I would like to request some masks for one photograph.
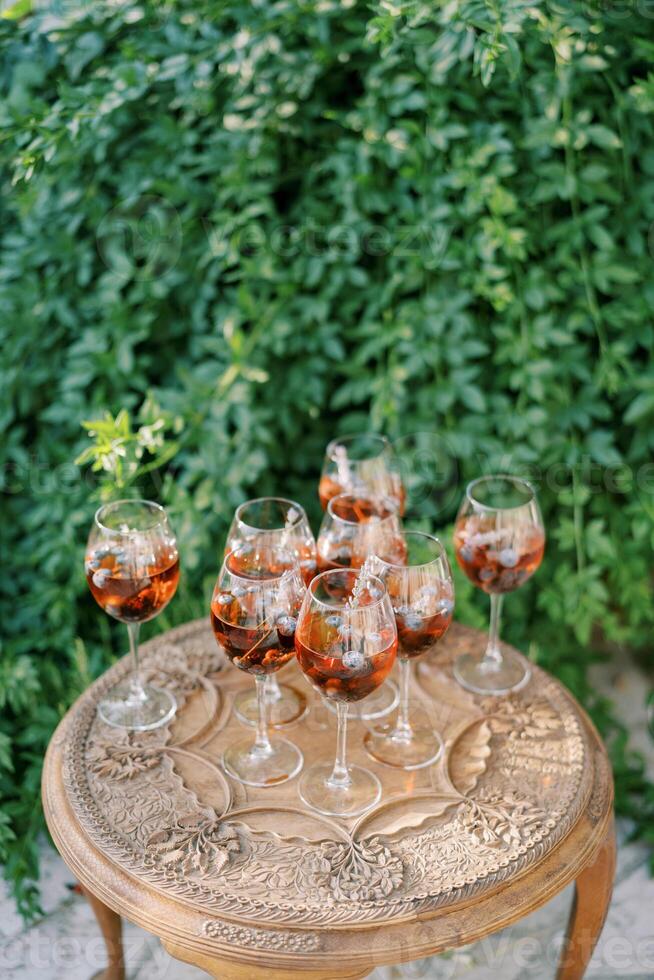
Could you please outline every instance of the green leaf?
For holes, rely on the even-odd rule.
[[[642,392],[633,399],[624,414],[624,421],[628,424],[633,424],[639,422],[640,420],[654,412],[654,392]]]
[[[606,126],[599,124],[592,124],[586,128],[586,132],[591,142],[604,149],[619,149],[622,145],[621,141],[617,134]]]

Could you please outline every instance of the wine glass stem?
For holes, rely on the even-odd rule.
[[[346,755],[347,737],[347,728],[348,706],[346,702],[337,702],[338,733],[337,736],[337,749],[335,762],[333,770],[327,781],[330,786],[340,788],[348,788],[351,784],[351,779],[347,767]]]
[[[144,701],[146,698],[140,667],[139,648],[139,641],[140,623],[136,622],[130,622],[127,625],[132,663],[132,672],[130,678],[130,699],[137,701]]]
[[[257,696],[258,716],[255,743],[255,749],[262,753],[269,754],[272,750],[268,733],[267,710],[266,687],[266,675],[256,674],[255,679]]]
[[[410,660],[406,658],[399,659],[400,683],[400,700],[396,728],[394,734],[398,737],[408,740],[412,738],[412,730],[409,719]]]
[[[489,664],[499,665],[502,661],[502,657],[499,638],[501,611],[504,595],[494,593],[490,595],[491,607],[489,639],[484,656],[484,660]]]
[[[276,675],[274,673],[266,676],[265,680],[266,694],[269,703],[277,702],[281,699],[282,695]]]

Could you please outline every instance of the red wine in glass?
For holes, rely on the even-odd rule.
[[[482,657],[475,653],[465,653],[457,659],[453,668],[455,676],[461,685],[475,693],[500,695],[521,689],[529,680],[531,669],[527,660],[516,652],[499,646],[499,630],[501,607],[504,595],[522,586],[540,566],[544,554],[545,534],[542,517],[534,489],[528,481],[512,476],[499,475],[479,478],[468,485],[455,525],[454,544],[457,562],[470,580],[491,597],[491,618],[488,644]]]
[[[294,642],[297,617],[305,590],[296,554],[282,551],[272,538],[257,539],[255,547],[238,547],[226,555],[214,589],[210,609],[211,623],[216,640],[234,667],[253,676],[256,684],[258,715],[256,734],[229,745],[223,753],[223,765],[226,772],[235,779],[247,785],[263,787],[284,782],[298,773],[303,761],[302,753],[293,743],[268,732],[268,701],[265,688],[266,679],[295,656]]]
[[[375,557],[375,570],[385,585],[393,607],[398,634],[398,659],[400,671],[400,701],[397,718],[393,723],[377,725],[369,729],[364,739],[365,748],[375,760],[396,768],[414,770],[435,763],[443,752],[442,738],[425,712],[416,720],[416,712],[411,710],[410,693],[411,661],[435,647],[450,625],[454,606],[454,591],[451,572],[445,549],[439,539],[423,532],[403,531],[406,560],[399,565]]]
[[[397,633],[391,603],[383,583],[364,568],[357,572],[350,570],[328,570],[315,577],[309,585],[299,614],[295,643],[300,668],[314,688],[337,707],[338,731],[336,760],[333,766],[318,763],[304,772],[299,785],[300,796],[307,805],[323,814],[353,816],[365,811],[380,798],[381,786],[376,776],[367,769],[357,766],[348,766],[346,756],[346,739],[348,703],[362,701],[382,685],[391,670],[397,652]]]
[[[153,560],[141,565],[137,574],[133,566],[123,560],[124,548],[111,548],[101,545],[87,552],[85,564],[86,579],[93,596],[104,611],[121,622],[145,622],[155,617],[168,603],[175,593],[179,578],[179,559],[176,553],[167,551],[151,556]]]
[[[395,503],[387,498],[371,496],[360,496],[350,493],[343,493],[330,500],[322,522],[317,541],[317,556],[318,570],[360,568],[368,557],[373,554],[400,564],[406,557],[400,518]]]
[[[324,511],[332,498],[343,493],[351,493],[357,496],[380,496],[392,499],[400,516],[404,513],[406,494],[399,470],[399,463],[388,440],[384,436],[372,433],[360,433],[334,439],[327,446],[318,490],[321,505]]]
[[[132,673],[108,692],[98,705],[98,714],[107,725],[132,730],[151,730],[167,723],[176,711],[176,700],[170,692],[144,683],[139,663],[138,644],[140,624],[152,619],[165,608],[175,593],[179,578],[179,559],[176,541],[164,508],[154,502],[143,500],[120,500],[105,505],[98,510],[88,540],[85,558],[85,574],[92,596],[106,613],[127,625],[133,664]]]

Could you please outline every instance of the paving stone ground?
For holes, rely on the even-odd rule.
[[[72,877],[56,853],[44,841],[41,882],[44,917],[29,927],[25,927],[0,881],[0,980],[87,980],[105,965],[104,945],[92,913],[84,898],[69,891]],[[398,967],[377,969],[370,980],[551,980],[555,977],[557,952],[563,937],[573,890],[569,887],[544,907],[508,929],[455,952]],[[646,850],[640,845],[627,842],[629,828],[623,823],[619,825],[618,871],[608,919],[587,973],[588,980],[652,980],[654,976],[654,879],[648,874]],[[635,746],[647,755],[650,772],[654,777],[654,747],[648,732],[643,699],[648,684],[636,668],[630,665],[622,668],[606,666],[595,668],[594,681],[614,699],[620,716],[629,724]],[[126,922],[124,932],[129,980],[193,980],[207,976],[202,971],[170,959],[155,937]]]

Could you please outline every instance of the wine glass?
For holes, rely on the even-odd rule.
[[[374,554],[401,565],[406,559],[401,523],[394,500],[367,494],[342,493],[334,497],[328,502],[317,540],[317,555],[318,569],[322,571],[332,568],[360,568],[368,557]],[[397,686],[391,679],[358,709],[360,719],[368,721],[385,716],[397,706],[399,699]]]
[[[357,568],[362,566],[367,557],[374,554],[400,564],[406,559],[401,523],[395,502],[391,499],[368,494],[359,495],[349,492],[339,494],[329,500],[319,531],[317,542],[317,569],[322,572],[331,568]]]
[[[375,760],[397,768],[414,770],[434,763],[441,754],[443,746],[441,735],[430,726],[412,725],[410,719],[409,688],[411,672],[411,660],[432,649],[450,626],[454,605],[454,587],[445,548],[438,538],[426,533],[415,531],[404,531],[403,536],[407,554],[407,564],[397,565],[376,558],[373,563],[376,575],[384,582],[393,607],[398,633],[398,659],[400,667],[400,705],[396,723],[370,729],[363,742],[368,752]]]
[[[175,714],[176,702],[173,694],[143,682],[139,665],[138,644],[140,624],[153,618],[164,609],[175,593],[179,578],[179,558],[176,540],[163,507],[151,501],[135,499],[117,501],[100,507],[96,513],[86,548],[85,569],[88,585],[97,603],[111,616],[127,625],[133,669],[127,678],[112,688],[98,706],[98,712],[103,721],[114,727],[143,731],[154,729],[167,723]]]
[[[297,560],[292,553],[278,548],[258,538],[253,548],[247,548],[244,554],[239,546],[226,556],[215,587],[211,603],[211,624],[216,639],[232,664],[254,676],[259,712],[255,738],[248,737],[229,746],[223,754],[223,765],[227,773],[245,785],[266,786],[281,783],[293,777],[301,768],[303,760],[300,750],[291,742],[268,733],[268,703],[265,693],[265,678],[289,662],[295,654],[294,639],[297,616],[305,589]]]
[[[307,586],[316,573],[316,543],[304,508],[298,503],[292,500],[280,497],[261,497],[244,502],[237,507],[227,537],[226,554],[238,546],[254,545],[255,539],[265,534],[273,545],[296,554],[302,576]]]
[[[328,764],[316,764],[305,771],[298,786],[301,797],[308,806],[323,814],[350,817],[362,813],[378,801],[381,794],[381,783],[371,771],[358,766],[348,766],[346,759],[347,704],[366,698],[382,684],[391,670],[397,651],[397,631],[390,599],[382,582],[364,569],[359,571],[337,569],[324,572],[313,579],[308,588],[299,614],[295,642],[299,666],[317,691],[337,706],[338,732],[336,759],[333,768]]]
[[[490,636],[484,655],[465,653],[454,663],[454,675],[462,686],[476,693],[500,695],[522,688],[529,680],[531,670],[527,661],[517,652],[501,648],[499,640],[500,614],[504,594],[520,587],[537,569],[542,561],[545,543],[544,525],[534,489],[526,480],[514,476],[494,475],[473,480],[468,486],[457,516],[454,533],[454,544],[457,561],[469,579],[491,597]]]
[[[263,497],[243,502],[236,510],[227,537],[226,553],[241,545],[241,554],[246,554],[248,548],[255,547],[258,538],[291,552],[297,557],[305,584],[316,574],[316,542],[303,507],[295,501],[278,497]],[[265,693],[268,702],[269,722],[275,728],[296,722],[307,711],[307,699],[301,691],[287,684],[279,684],[275,673],[266,676]],[[251,691],[243,691],[235,698],[234,711],[238,718],[246,724],[257,725],[258,705],[256,694]]]
[[[321,505],[324,511],[329,501],[338,494],[348,492],[365,496],[372,495],[389,497],[394,501],[400,514],[404,514],[405,492],[391,445],[385,436],[371,433],[361,433],[340,437],[331,441],[326,448],[319,486],[319,496]]]

